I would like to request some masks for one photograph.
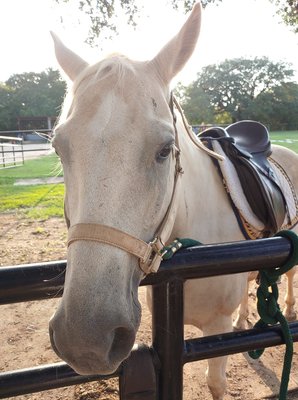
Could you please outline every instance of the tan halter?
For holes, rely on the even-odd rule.
[[[180,161],[180,150],[178,136],[175,119],[175,114],[173,109],[174,103],[180,113],[186,129],[190,136],[189,128],[177,100],[172,98],[170,106],[173,116],[174,122],[176,146],[174,148],[176,160],[174,183],[173,192],[169,206],[161,224],[156,232],[152,241],[148,243],[127,233],[112,227],[100,224],[79,223],[70,227],[68,233],[68,247],[74,242],[82,240],[104,243],[121,249],[139,258],[139,266],[145,275],[157,271],[163,258],[164,247],[170,236],[175,222],[178,205],[179,186],[183,172]],[[207,149],[197,140],[192,139],[197,146],[217,158],[222,157]]]

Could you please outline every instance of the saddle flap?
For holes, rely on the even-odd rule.
[[[237,171],[238,176],[242,186],[243,191],[254,213],[264,225],[264,236],[271,236],[277,232],[283,224],[286,214],[285,200],[280,188],[276,182],[277,178],[271,179],[270,175],[274,173],[267,159],[263,164],[267,164],[267,171],[271,170],[271,174],[264,174],[249,160],[243,157],[239,157],[238,159],[231,160]]]

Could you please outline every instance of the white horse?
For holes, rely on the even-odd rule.
[[[159,266],[160,258],[157,250],[162,246],[160,238],[167,243],[176,237],[191,237],[205,243],[243,240],[242,235],[224,188],[210,156],[185,125],[180,112],[173,108],[177,121],[173,123],[169,85],[173,77],[182,69],[194,50],[200,30],[201,6],[197,3],[185,24],[176,36],[151,61],[137,62],[120,55],[113,55],[94,65],[90,65],[70,50],[54,35],[56,55],[61,67],[73,82],[70,100],[56,129],[53,145],[62,161],[66,188],[65,203],[66,218],[70,230],[64,293],[58,308],[50,323],[50,334],[53,347],[57,354],[80,374],[109,374],[116,370],[120,363],[129,356],[141,318],[141,309],[138,299],[138,286],[145,273]],[[239,304],[246,288],[247,274],[186,281],[185,286],[185,323],[194,325],[208,335],[232,330],[232,314]],[[227,357],[208,360],[207,381],[214,400],[223,399],[226,387],[225,369]],[[292,152],[282,148],[275,148],[273,155],[286,168],[293,182],[298,182],[298,157]],[[146,245],[156,237],[155,245]]]

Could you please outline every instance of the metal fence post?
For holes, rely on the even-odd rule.
[[[154,360],[155,358],[153,350],[144,345],[135,345],[134,349],[129,358],[122,363],[122,370],[119,379],[119,388],[120,400],[157,400],[157,393],[158,389],[157,380],[157,371],[158,369]]]
[[[161,366],[159,376],[159,395],[158,400],[182,400],[183,396],[183,365],[184,343],[183,286],[184,280],[179,279],[173,279],[166,283],[158,285],[153,285],[152,290],[153,299],[152,322],[153,348],[159,358]]]
[[[1,147],[2,151],[1,149],[2,155],[2,165],[5,169],[6,164],[5,166],[5,160],[4,149],[3,144]]]

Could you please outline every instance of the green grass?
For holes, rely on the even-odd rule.
[[[297,130],[295,131],[286,131],[272,132],[270,133],[270,137],[272,141],[273,144],[277,144],[283,146],[284,146],[298,153],[298,132]]]
[[[63,176],[60,162],[56,154],[51,154],[43,157],[31,160],[25,161],[25,164],[14,168],[4,169],[0,170],[0,185],[10,185],[14,183],[17,179],[22,179],[45,178],[55,176]]]
[[[64,184],[60,184],[20,186],[14,186],[14,183],[19,179],[47,178],[54,176],[61,176],[62,172],[57,155],[49,155],[37,159],[25,161],[25,165],[18,167],[4,170],[0,170],[0,212],[12,212],[33,219],[47,219],[51,217],[63,217]]]
[[[63,184],[49,185],[15,186],[8,185],[0,186],[0,193],[1,199],[0,208],[0,212],[15,212],[20,215],[35,219],[47,219],[50,217],[63,217],[63,210],[64,188]]]

